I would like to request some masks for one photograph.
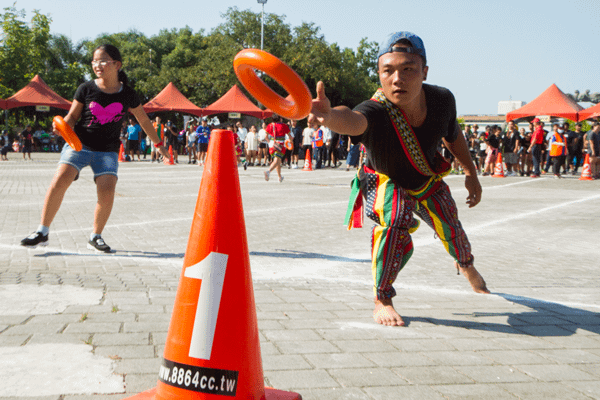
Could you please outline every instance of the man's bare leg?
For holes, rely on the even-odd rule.
[[[388,326],[405,326],[404,322],[400,315],[395,310],[391,299],[385,299],[381,300],[375,299],[375,308],[373,314],[375,321],[380,324]]]
[[[461,267],[455,260],[455,266],[458,271],[462,272],[467,279],[471,285],[473,290],[478,293],[488,294],[491,292],[487,288],[484,280],[477,270],[472,266],[465,268]]]

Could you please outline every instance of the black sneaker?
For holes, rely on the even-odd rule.
[[[110,253],[111,249],[100,236],[98,236],[88,242],[87,248],[91,250],[97,250],[95,251]]]
[[[24,246],[34,248],[39,245],[42,246],[47,246],[48,244],[48,235],[44,235],[40,232],[34,232],[29,236],[21,241],[21,245]]]

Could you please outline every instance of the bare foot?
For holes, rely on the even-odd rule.
[[[487,288],[484,280],[477,270],[476,270],[474,266],[471,266],[467,268],[460,267],[456,261],[455,266],[458,271],[462,272],[467,279],[471,285],[473,290],[478,293],[488,294],[491,292]]]
[[[376,299],[375,302],[376,305],[373,314],[375,321],[380,324],[388,326],[406,326],[400,315],[395,310],[391,299],[379,300]]]

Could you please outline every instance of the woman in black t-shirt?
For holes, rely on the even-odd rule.
[[[88,244],[88,248],[104,252],[110,252],[110,248],[102,239],[101,234],[111,213],[114,200],[117,177],[121,121],[128,112],[134,115],[146,133],[159,149],[162,155],[168,158],[168,152],[163,146],[141,105],[138,96],[127,84],[127,77],[122,70],[122,58],[118,49],[111,45],[102,45],[93,52],[92,68],[98,78],[78,86],[71,108],[64,121],[73,128],[83,147],[81,151],[76,151],[67,144],[63,148],[57,171],[46,195],[40,225],[34,233],[21,241],[22,246],[32,247],[48,244],[49,227],[60,207],[65,193],[73,181],[77,179],[81,169],[89,165],[94,173],[94,179],[97,186],[98,200],[95,210],[93,228]]]

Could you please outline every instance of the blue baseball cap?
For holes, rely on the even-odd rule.
[[[403,52],[421,55],[425,64],[426,64],[426,54],[423,42],[421,38],[413,33],[405,31],[400,31],[388,35],[379,45],[379,50],[377,58],[377,62],[382,55],[391,52]],[[394,44],[398,43],[401,39],[406,39],[411,43],[412,47],[406,48],[394,47]]]

